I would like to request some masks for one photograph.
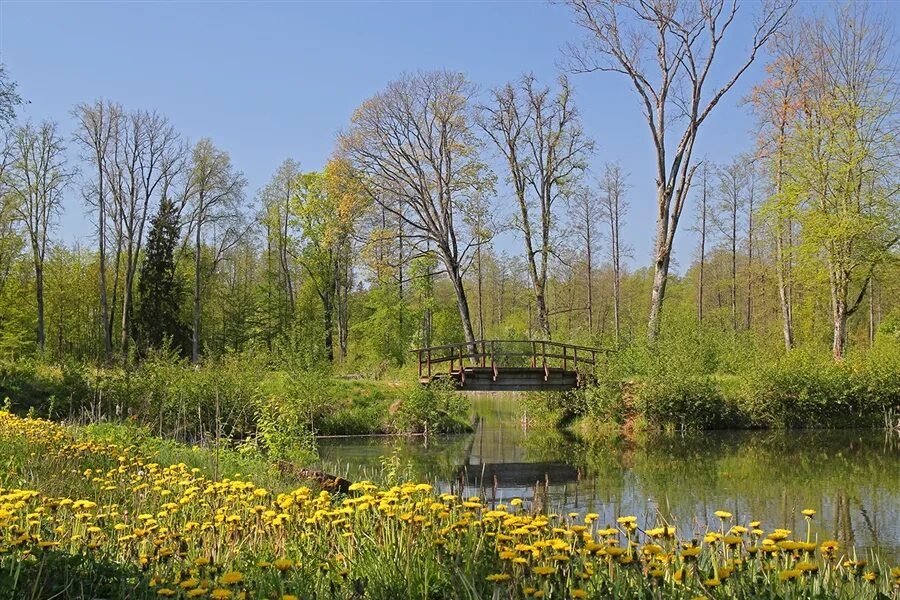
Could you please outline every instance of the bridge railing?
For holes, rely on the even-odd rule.
[[[465,342],[454,344],[413,349],[418,359],[418,372],[420,380],[426,378],[431,379],[433,375],[444,371],[443,363],[447,363],[446,372],[452,374],[458,371],[464,380],[466,367],[491,368],[495,379],[501,367],[519,367],[542,368],[546,378],[551,368],[561,368],[565,370],[579,371],[579,367],[593,369],[597,364],[597,356],[612,350],[544,340],[478,340],[471,343]]]

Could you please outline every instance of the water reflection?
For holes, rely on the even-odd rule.
[[[600,523],[613,523],[617,515],[632,514],[652,523],[659,516],[678,526],[681,535],[704,532],[707,522],[717,523],[711,513],[720,509],[732,512],[742,522],[759,518],[765,526],[792,529],[805,538],[806,523],[799,511],[804,508],[817,509],[811,533],[820,540],[831,539],[862,549],[876,548],[891,561],[900,560],[900,444],[882,432],[858,431],[750,432],[714,432],[654,436],[638,440],[620,438],[589,444],[562,433],[530,430],[521,419],[521,406],[515,395],[481,395],[472,401],[479,420],[475,434],[428,439],[352,438],[321,440],[322,467],[353,479],[374,478],[385,469],[402,478],[433,481],[443,488],[467,495],[482,495],[496,502],[520,496],[554,512],[600,513]]]

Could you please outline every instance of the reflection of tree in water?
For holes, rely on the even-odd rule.
[[[900,471],[897,467],[900,453],[895,442],[884,443],[879,432],[839,431],[770,432],[699,432],[682,435],[651,435],[635,441],[614,435],[591,441],[571,440],[552,432],[534,432],[524,441],[530,458],[561,461],[583,469],[584,484],[597,486],[585,494],[582,489],[581,499],[597,498],[613,512],[620,509],[652,518],[658,513],[667,519],[680,520],[681,525],[703,527],[705,517],[719,509],[729,510],[742,520],[760,518],[768,528],[781,527],[805,533],[806,523],[798,511],[808,507],[819,511],[813,522],[813,533],[821,540],[833,537],[846,546],[856,545],[887,548],[889,553],[900,554]],[[557,499],[571,503],[573,498],[571,486],[561,486],[557,491]]]
[[[891,560],[900,557],[900,452],[896,438],[883,438],[880,432],[840,431],[740,432],[697,432],[628,438],[614,435],[585,441],[559,431],[524,427],[520,398],[485,395],[472,401],[481,419],[474,434],[433,438],[424,443],[421,438],[370,442],[363,453],[343,442],[339,451],[330,455],[348,462],[370,464],[370,472],[381,469],[380,456],[396,456],[417,479],[439,482],[446,487],[459,480],[461,465],[478,472],[483,464],[489,480],[453,489],[507,499],[514,496],[529,498],[546,490],[543,506],[557,512],[599,512],[602,522],[627,513],[652,522],[659,515],[677,522],[682,531],[702,530],[715,509],[729,510],[742,522],[759,518],[766,528],[783,527],[805,535],[806,524],[799,511],[805,507],[817,510],[812,532],[819,540],[836,539],[844,545],[880,546]],[[521,483],[523,472],[539,481]],[[323,447],[323,458],[329,457],[328,449]]]

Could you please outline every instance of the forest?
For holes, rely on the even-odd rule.
[[[84,412],[107,392],[101,412],[139,412],[153,394],[139,387],[151,365],[254,365],[260,381],[314,371],[318,380],[346,377],[408,382],[414,348],[481,339],[551,339],[617,350],[606,369],[620,380],[680,377],[684,396],[710,397],[703,389],[730,387],[727,379],[758,371],[803,380],[822,370],[841,372],[833,386],[848,387],[845,359],[878,374],[896,367],[900,317],[898,278],[897,83],[891,30],[870,6],[851,4],[817,15],[789,16],[790,3],[775,3],[760,13],[744,59],[715,82],[707,79],[727,30],[726,13],[679,17],[710,37],[693,36],[685,24],[655,33],[628,25],[647,44],[678,44],[658,62],[629,47],[611,15],[590,3],[572,2],[572,15],[587,37],[564,53],[569,73],[542,83],[528,73],[491,89],[478,89],[463,73],[441,70],[401,74],[356,109],[334,143],[335,151],[320,171],[307,171],[288,157],[260,190],[250,190],[239,166],[211,138],[190,142],[157,110],[98,98],[71,107],[76,129],[64,132],[54,121],[18,122],[14,116],[23,99],[4,66],[0,286],[0,347],[5,393],[23,408]],[[616,160],[601,162],[585,128],[573,88],[580,76],[607,71],[632,87],[654,148],[655,199],[637,198],[630,192],[632,178]],[[765,75],[740,102],[756,121],[756,144],[721,162],[692,152],[705,120],[763,51],[767,57]],[[653,240],[651,261],[634,255],[619,233],[637,202],[653,202],[657,222],[641,225]],[[94,245],[66,245],[53,237],[62,219],[80,209],[92,219]],[[896,386],[861,401],[868,416],[887,417],[896,406]],[[591,399],[609,393],[587,391],[588,412],[622,412]],[[784,420],[744,416],[729,425],[782,424]],[[123,378],[129,381],[124,401],[113,390]]]
[[[0,503],[0,600],[67,598],[449,598],[900,599],[897,459],[900,401],[900,81],[892,6],[861,2],[804,4],[791,0],[565,0],[552,7],[567,14],[577,35],[561,43],[555,77],[516,72],[490,83],[449,67],[398,72],[347,115],[319,169],[285,156],[265,185],[253,190],[232,148],[210,137],[192,139],[152,103],[125,105],[112,98],[86,98],[70,107],[70,123],[33,117],[16,63],[0,63]],[[416,349],[463,343],[476,363],[478,340],[552,341],[600,349],[571,392],[462,394],[450,382],[421,383]],[[644,153],[633,173],[587,122],[590,114],[611,109],[639,116]],[[753,141],[712,157],[699,150],[728,104],[752,118]],[[628,90],[627,107],[605,107],[578,89],[589,79]],[[62,226],[82,215],[89,221],[88,241],[68,242]],[[630,246],[633,229],[651,243],[647,257]],[[296,15],[314,7],[278,5]]]

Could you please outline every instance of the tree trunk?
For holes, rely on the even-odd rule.
[[[103,157],[98,151],[97,157],[98,171],[98,215],[99,269],[99,285],[101,316],[101,324],[105,361],[110,361],[112,354],[112,348],[110,318],[108,306],[106,268],[106,209],[103,185],[104,180]]]
[[[333,326],[333,315],[334,303],[330,293],[327,293],[322,296],[324,324],[325,329],[324,338],[326,357],[329,363],[333,363],[334,359]]]
[[[468,302],[463,280],[459,272],[458,267],[448,264],[448,273],[455,292],[457,303],[466,342],[469,344],[471,352],[476,352],[474,331],[472,325]]]
[[[752,303],[753,281],[753,219],[754,197],[754,182],[751,178],[749,194],[748,219],[748,239],[747,286],[746,313],[746,330],[750,331],[752,323]]]
[[[833,314],[833,356],[836,361],[842,360],[846,348],[847,336],[847,316],[846,303],[842,300],[838,300],[834,307]]]
[[[121,344],[123,364],[127,364],[130,338],[131,314],[134,275],[137,266],[133,256],[134,250],[131,243],[129,243],[126,255],[126,266],[125,283],[123,293],[121,328]]]
[[[192,362],[196,365],[199,361],[201,309],[201,234],[201,217],[198,216],[197,222],[195,242],[195,270],[194,287],[193,312],[192,353]],[[202,200],[200,200],[201,206],[198,214],[199,216],[202,212]]]
[[[661,326],[662,308],[665,295],[671,252],[671,248],[668,244],[668,224],[666,216],[662,212],[664,208],[664,201],[661,197],[657,203],[661,212],[657,216],[657,226],[654,256],[654,272],[648,322],[648,338],[651,343],[655,343],[659,336]],[[664,190],[658,189],[659,196],[666,194]]]
[[[479,338],[483,340],[485,337],[484,310],[483,293],[483,270],[482,251],[481,244],[479,244],[476,251],[477,269],[477,288],[478,300]]]
[[[698,321],[702,323],[704,315],[703,312],[704,290],[705,254],[707,228],[707,178],[706,165],[704,164],[703,169],[704,169],[702,186],[701,207],[701,214],[700,237],[698,287],[697,303]]]
[[[731,252],[731,303],[732,325],[733,331],[737,331],[737,271],[736,267],[737,261],[737,195],[733,199],[732,211]]]
[[[619,238],[619,191],[617,190],[613,200],[612,213],[612,229],[611,233],[612,241],[613,267],[613,292],[614,326],[614,338],[617,346],[619,342],[620,330],[620,289],[621,279],[620,260],[621,256]]]
[[[44,294],[44,288],[43,265],[40,261],[36,260],[35,265],[36,298],[37,306],[37,326],[36,333],[38,346],[43,351],[45,347],[45,317]]]
[[[591,238],[591,228],[589,216],[586,210],[586,217],[585,230],[586,234],[587,286],[588,320],[588,327],[589,335],[593,336],[594,330],[594,315],[593,292],[593,260]]]
[[[870,347],[874,347],[876,327],[874,302],[875,304],[875,279],[873,278],[870,285],[868,303],[868,339]]]

